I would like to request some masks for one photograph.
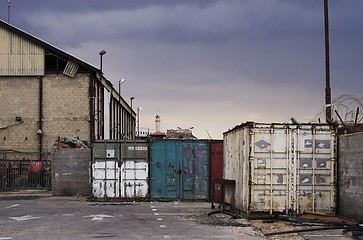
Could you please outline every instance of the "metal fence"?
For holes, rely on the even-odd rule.
[[[20,189],[51,189],[51,168],[50,153],[44,153],[40,158],[39,153],[29,152],[7,151],[0,151],[0,191],[10,191]]]

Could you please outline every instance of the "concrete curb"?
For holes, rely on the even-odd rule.
[[[0,192],[0,200],[28,200],[33,199],[50,197],[52,196],[52,192],[47,190],[19,190],[21,191],[2,192]]]

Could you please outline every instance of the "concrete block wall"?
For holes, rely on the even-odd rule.
[[[38,112],[39,80],[35,77],[0,77],[0,149],[3,150],[16,149],[20,151],[37,151],[38,147],[38,138],[36,133],[38,129]],[[17,124],[15,117],[21,117],[23,123]]]
[[[347,217],[363,221],[363,148],[363,133],[354,133],[356,134],[340,135],[339,138],[339,146],[338,169],[338,182],[339,186],[338,191],[338,214]]]
[[[77,74],[76,78],[71,78],[62,74],[47,74],[43,79],[43,94],[44,98],[43,103],[43,112],[44,146],[44,150],[50,150],[54,142],[60,137],[66,137],[68,138],[77,137],[82,140],[90,141],[90,127],[89,116],[90,112],[89,103],[89,78],[88,74]]]
[[[53,144],[58,137],[77,137],[82,140],[87,140],[89,143],[90,132],[89,111],[89,78],[88,74],[78,74],[74,79],[61,74],[47,74],[43,79],[43,151],[51,151]],[[39,147],[37,132],[39,128],[39,79],[36,77],[0,77],[0,150],[13,150],[33,152],[37,152]],[[23,123],[15,125],[17,116],[22,117]]]

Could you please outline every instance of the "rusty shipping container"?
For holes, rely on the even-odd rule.
[[[329,212],[335,212],[336,204],[336,131],[333,126],[325,124],[301,124],[297,125],[285,124],[272,124],[248,122],[238,126],[224,133],[224,162],[223,173],[225,179],[235,180],[236,184],[235,193],[227,190],[225,198],[230,203],[234,202],[235,208],[245,213],[266,212],[270,214],[277,212],[288,214],[298,214],[304,211]]]
[[[221,193],[222,195],[222,189],[218,181],[219,180],[223,179],[223,140],[212,140],[210,143],[210,200],[212,201],[221,202],[222,198]]]
[[[150,156],[151,160],[150,173],[150,195],[151,199],[160,200],[208,200],[209,196],[209,142],[206,140],[183,140],[155,139],[150,141]]]

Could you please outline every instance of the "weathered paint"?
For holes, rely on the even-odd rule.
[[[148,198],[149,186],[148,180],[149,176],[149,169],[148,154],[149,148],[147,142],[139,140],[135,141],[122,140],[115,141],[110,140],[106,141],[95,141],[93,151],[94,156],[92,164],[92,180],[93,196],[97,198],[120,198],[131,199]]]
[[[276,124],[246,123],[229,131],[224,134],[224,178],[236,181],[235,197],[227,192],[227,199],[234,199],[236,208],[244,212],[270,212],[301,213],[305,211],[331,212],[335,210],[336,176],[335,168],[336,156],[336,140],[335,131],[330,125],[316,124],[304,124],[298,125]]]
[[[151,167],[151,176],[150,180],[151,190],[150,194],[152,199],[165,199],[198,200],[208,200],[209,186],[209,145],[207,141],[201,140],[155,140],[157,139],[151,141],[150,145]]]
[[[338,214],[343,216],[356,219],[363,222],[363,174],[363,133],[353,133],[355,134],[339,135],[339,156],[338,160],[339,166],[338,172],[339,180],[339,192],[338,197],[339,203]]]
[[[76,149],[66,148],[62,149],[56,149],[52,157],[52,194],[57,196],[73,196],[77,195],[86,196],[91,196],[91,186],[89,180],[89,165],[91,158],[91,150],[87,148],[88,149]]]
[[[210,199],[219,202],[222,200],[221,196],[222,192],[222,188],[220,184],[216,183],[215,185],[215,181],[223,179],[223,140],[217,141],[219,140],[215,140],[210,142],[210,195],[211,193]]]

